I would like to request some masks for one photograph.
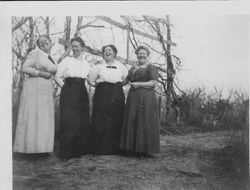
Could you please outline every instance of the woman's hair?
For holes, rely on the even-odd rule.
[[[106,45],[102,47],[102,54],[104,54],[104,51],[106,47],[110,47],[113,51],[115,53],[115,57],[114,55],[115,58],[118,52],[117,48],[113,45],[111,43],[110,45]]]
[[[43,37],[47,38],[50,42],[51,43],[52,42],[49,36],[47,35],[41,35],[41,36],[40,35],[36,41],[36,45],[40,48],[40,42],[39,41],[42,36]]]
[[[150,55],[150,51],[146,46],[140,45],[140,47],[139,45],[135,51],[135,54],[138,55],[139,51],[142,49],[146,51],[148,56]]]
[[[81,46],[81,47],[85,47],[85,43],[81,37],[76,37],[72,39],[71,38],[71,43],[73,43],[75,41],[79,42]]]

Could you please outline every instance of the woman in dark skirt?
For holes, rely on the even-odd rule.
[[[93,143],[92,145],[94,154],[100,154],[104,155],[111,154],[117,154],[118,150],[119,140],[122,123],[125,100],[122,84],[125,79],[127,75],[127,70],[125,66],[119,62],[113,59],[117,56],[117,50],[115,46],[111,45],[107,45],[102,48],[104,62],[100,63],[102,64],[95,65],[90,73],[89,80],[89,84],[96,87],[93,99],[92,123],[93,137]]]
[[[59,64],[57,73],[55,79],[57,83],[61,88],[60,101],[60,137],[59,154],[62,160],[66,160],[70,158],[76,157],[88,153],[89,143],[90,143],[89,110],[89,99],[85,84],[85,80],[89,73],[90,69],[90,65],[84,59],[82,53],[83,48],[85,45],[83,40],[79,37],[78,37],[71,40],[71,44],[73,53],[73,57],[67,57]]]
[[[125,150],[128,154],[134,154],[140,157],[143,156],[152,156],[160,152],[159,129],[159,119],[156,96],[154,90],[156,84],[158,73],[156,67],[148,63],[148,57],[150,53],[148,48],[143,46],[139,46],[135,52],[137,56],[138,61],[138,65],[130,69],[128,75],[127,80],[131,82],[131,87],[129,91],[126,103],[121,136],[119,145],[121,149]]]

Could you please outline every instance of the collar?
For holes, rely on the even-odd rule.
[[[152,63],[149,62],[145,64],[141,65],[139,65],[138,61],[136,67],[139,68],[146,68]]]
[[[103,61],[106,67],[107,66],[117,66],[118,62],[117,60],[113,60],[115,61],[111,64],[108,64],[104,59]]]
[[[68,57],[70,57],[76,60],[83,61],[81,60],[85,60],[85,56],[84,53],[82,53],[76,58],[72,55]]]

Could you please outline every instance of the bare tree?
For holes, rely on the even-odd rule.
[[[24,78],[24,74],[20,72],[20,68],[21,68],[28,54],[34,47],[34,41],[35,43],[34,34],[34,21],[32,17],[26,17],[28,18],[23,18],[15,24],[12,29],[13,32],[13,37],[16,43],[16,46],[12,47],[12,51],[15,56],[17,64],[15,68],[15,75],[13,75],[13,79],[12,83],[13,91],[12,95],[13,107],[12,106],[13,112],[13,131],[14,131],[16,124],[17,120],[17,116],[20,99],[20,96],[23,84]],[[27,32],[23,30],[22,31],[22,27],[26,22],[27,20],[28,22],[28,26],[29,30]],[[19,29],[20,29],[21,35],[17,36],[14,35],[14,32],[18,30]],[[25,42],[29,42],[26,45]],[[13,140],[14,138],[14,133],[13,135]],[[22,36],[22,38],[19,37]]]
[[[170,31],[170,27],[172,26],[169,21],[169,17],[163,18],[158,18],[147,16],[137,17],[125,16],[121,16],[122,20],[118,22],[113,19],[104,16],[88,17],[78,16],[77,21],[75,26],[73,26],[73,17],[69,16],[65,17],[64,30],[52,33],[55,21],[54,17],[50,17],[13,17],[12,27],[13,45],[12,49],[13,55],[13,89],[18,89],[18,93],[14,93],[19,97],[24,77],[24,75],[19,71],[29,51],[34,48],[36,38],[42,34],[59,39],[54,43],[58,43],[62,45],[64,49],[63,53],[60,52],[59,58],[56,62],[60,63],[65,57],[69,55],[71,49],[70,44],[70,39],[73,37],[81,36],[87,28],[94,28],[103,29],[107,26],[101,23],[109,24],[110,26],[119,28],[122,30],[127,32],[127,38],[126,42],[127,46],[127,53],[126,57],[121,57],[117,56],[116,59],[125,64],[134,65],[135,60],[130,59],[129,53],[131,48],[136,49],[140,43],[149,47],[156,54],[165,59],[165,63],[154,63],[159,70],[159,76],[158,80],[161,86],[157,91],[158,95],[165,97],[167,110],[166,119],[171,108],[171,104],[176,97],[175,88],[181,90],[174,81],[175,73],[175,67],[181,64],[180,59],[176,56],[171,54],[171,46],[175,46],[176,44],[172,42]],[[95,56],[102,56],[101,50],[93,48],[87,44],[83,50]],[[18,104],[15,104],[16,108],[18,108]],[[98,24],[95,23],[99,20]]]

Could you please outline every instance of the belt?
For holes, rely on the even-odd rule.
[[[80,82],[85,82],[85,79],[83,78],[71,77],[69,77],[65,79],[65,83],[69,83]]]

